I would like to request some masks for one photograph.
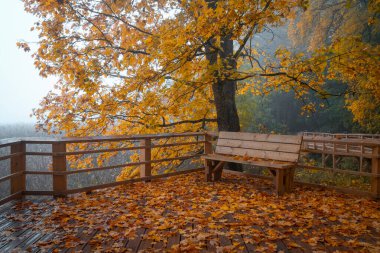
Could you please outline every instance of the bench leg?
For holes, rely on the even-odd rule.
[[[213,181],[212,180],[212,168],[213,170],[212,161],[210,160],[205,160],[204,164],[205,166],[205,178],[207,182]]]
[[[213,181],[220,181],[222,176],[222,170],[219,170],[213,173]]]
[[[275,187],[277,195],[281,196],[282,195],[283,195],[285,190],[284,177],[285,171],[281,169],[280,170],[276,170],[275,183]]]
[[[223,167],[225,163],[226,162],[220,161],[219,161],[213,169],[213,181],[217,181],[221,180],[222,175]]]
[[[293,187],[294,178],[295,168],[289,168],[287,171],[285,178],[285,191],[287,192],[291,192]]]

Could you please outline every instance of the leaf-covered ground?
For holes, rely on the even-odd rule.
[[[223,181],[215,183],[208,183],[204,181],[203,173],[195,173],[147,183],[137,183],[121,187],[96,191],[90,194],[82,194],[59,200],[51,200],[37,204],[30,202],[17,206],[12,218],[21,221],[39,232],[47,235],[27,248],[28,251],[53,249],[58,252],[67,247],[73,252],[86,251],[113,252],[136,251],[154,251],[191,252],[206,251],[229,252],[288,252],[288,250],[298,252],[306,251],[335,252],[380,252],[380,217],[379,202],[337,193],[306,188],[296,188],[294,193],[279,197],[273,194],[270,182],[233,175],[223,175]],[[10,239],[17,229],[5,231]],[[16,209],[28,209],[32,212],[18,213]]]

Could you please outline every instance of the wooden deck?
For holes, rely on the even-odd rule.
[[[269,181],[225,174],[222,181],[217,183],[205,183],[203,173],[193,173],[187,175],[177,176],[146,183],[137,183],[122,187],[95,191],[90,194],[78,194],[64,199],[38,198],[10,202],[0,207],[0,252],[184,252],[337,252],[380,252],[380,209],[379,202],[333,192],[297,187],[294,193],[279,197],[275,196]]]

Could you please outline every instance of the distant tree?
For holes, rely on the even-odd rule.
[[[380,132],[380,84],[379,80],[380,72],[379,66],[380,62],[380,25],[379,21],[380,11],[380,2],[376,0],[316,0],[310,2],[309,8],[300,15],[298,19],[291,20],[289,34],[294,46],[299,51],[303,49],[308,56],[313,55],[309,60],[311,64],[320,63],[323,67],[318,70],[312,68],[315,72],[327,79],[333,80],[339,87],[339,80],[347,89],[346,94],[346,106],[353,113],[355,121],[359,123],[367,132]],[[295,59],[301,60],[302,55]]]
[[[316,107],[314,112],[306,113],[301,110],[305,103],[301,101],[294,99],[294,92],[286,92],[273,92],[266,96],[255,96],[250,93],[244,94],[237,97],[237,104],[242,130],[246,131],[268,133],[272,132],[279,133],[291,133],[293,134],[304,131],[329,132],[337,133],[338,132],[361,132],[366,131],[357,124],[353,122],[353,115],[345,106],[344,97],[332,97],[327,100],[316,97],[312,99],[313,103],[320,105]],[[328,90],[332,93],[337,93],[341,92],[345,89],[344,85],[338,85],[330,83],[331,89]]]

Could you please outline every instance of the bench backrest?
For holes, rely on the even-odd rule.
[[[298,162],[302,140],[302,136],[266,134],[262,134],[239,132],[220,132],[215,151],[218,154],[253,157],[257,158],[291,162]]]

